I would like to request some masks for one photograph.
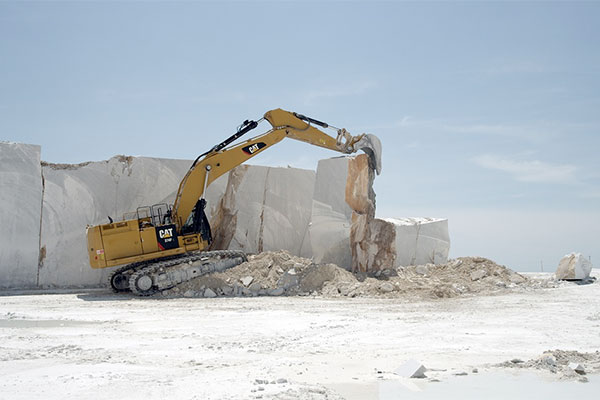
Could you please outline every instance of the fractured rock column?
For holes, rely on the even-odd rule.
[[[352,210],[350,237],[352,256],[352,272],[365,272],[369,270],[370,238],[371,234],[370,227],[370,221],[374,219],[375,213],[375,195],[372,187],[374,179],[374,172],[369,168],[367,155],[360,155],[348,159],[348,172],[346,178],[345,200]]]
[[[394,263],[395,257],[395,231],[391,225],[383,220],[375,219],[375,194],[373,190],[374,170],[370,168],[367,154],[363,154],[348,158],[348,170],[346,182],[345,200],[352,210],[350,238],[352,257],[352,272],[371,272],[391,267]]]

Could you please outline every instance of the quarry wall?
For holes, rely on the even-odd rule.
[[[369,168],[366,155],[361,155],[320,160],[316,171],[299,169],[241,165],[218,179],[207,188],[207,214],[211,223],[214,239],[213,248],[242,250],[249,253],[284,249],[295,255],[311,258],[318,263],[334,263],[348,269],[367,271],[418,263],[441,263],[447,260],[449,245],[447,220],[427,218],[417,219],[375,219],[375,194],[372,189],[374,174]],[[92,287],[106,285],[110,269],[93,269],[89,266],[86,249],[85,226],[108,222],[109,215],[116,221],[139,206],[173,202],[179,183],[191,165],[191,161],[142,157],[116,156],[108,160],[77,165],[40,163],[40,146],[0,141],[0,228],[9,233],[0,243],[0,288]]]

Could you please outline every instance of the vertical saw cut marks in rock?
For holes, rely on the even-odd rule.
[[[0,242],[0,287],[34,287],[37,283],[38,263],[40,259],[40,237],[42,198],[43,187],[40,160],[41,146],[8,142],[0,142],[0,226],[3,231],[3,236]]]
[[[241,250],[249,253],[285,249],[296,255],[300,254],[300,250],[303,238],[310,219],[315,175],[314,171],[300,169],[242,165],[230,172],[226,190],[215,215],[211,222],[213,230],[214,241],[211,246],[212,249],[224,249]]]
[[[317,167],[314,188],[310,221],[303,239],[303,244],[300,255],[307,258],[311,258],[317,263],[332,263],[350,270],[352,262],[352,257],[350,245],[350,223],[353,211],[345,200],[345,195],[349,162],[347,157],[335,157],[333,158],[319,160]]]
[[[241,165],[230,171],[228,175],[228,182],[223,196],[219,201],[215,212],[212,218],[213,242],[210,249],[229,249],[231,242],[236,231],[237,221],[237,214],[238,210],[235,206],[235,202],[236,194],[242,180],[248,169],[248,165]]]

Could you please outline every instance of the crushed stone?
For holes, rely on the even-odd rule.
[[[199,277],[157,294],[167,297],[206,297],[206,290],[210,289],[217,296],[279,296],[316,295],[326,297],[362,297],[438,299],[472,295],[487,295],[504,292],[518,288],[529,289],[537,287],[547,287],[553,283],[533,280],[483,257],[461,257],[440,265],[408,266],[383,270],[373,274],[355,274],[334,264],[316,264],[310,259],[294,256],[286,251],[270,251],[248,256],[248,261],[223,272]]]
[[[585,352],[562,350],[557,349],[546,351],[536,358],[517,363],[513,360],[493,365],[492,367],[544,370],[556,374],[560,375],[560,379],[575,380],[579,380],[582,382],[588,382],[584,375],[589,374],[600,373],[600,351],[584,353]],[[576,371],[568,365],[577,364],[581,367],[581,371]]]

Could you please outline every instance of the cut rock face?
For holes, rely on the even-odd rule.
[[[36,286],[38,265],[40,255],[40,222],[42,206],[42,178],[40,162],[40,146],[8,142],[0,142],[0,225],[3,231],[2,239],[0,243],[0,287],[31,287]]]
[[[592,266],[591,262],[579,253],[572,253],[564,256],[561,260],[555,274],[557,279],[564,280],[584,280],[589,278],[591,272]]]
[[[121,219],[124,213],[134,211],[141,206],[173,201],[177,188],[176,183],[183,177],[190,165],[190,161],[135,157],[116,156],[106,161],[93,162],[78,166],[46,165],[43,169],[45,184],[43,214],[41,233],[41,243],[46,249],[46,257],[39,269],[40,280],[39,284],[43,287],[64,286],[84,286],[105,284],[110,269],[96,270],[90,268],[87,258],[86,225],[108,223],[108,215],[116,221]]]
[[[346,185],[348,173],[348,157],[336,157],[319,161],[316,173],[310,220],[301,251],[301,256],[314,259],[316,263],[332,263],[350,269],[352,262],[352,255],[350,245],[350,226],[353,211],[345,200]]]
[[[375,219],[374,173],[366,154],[320,160],[316,171],[243,165],[220,177],[207,188],[207,215],[212,227],[215,249],[233,249],[253,253],[275,250],[288,250],[292,255],[306,257],[318,264],[335,264],[354,271],[371,272],[393,267],[423,263],[444,263],[447,258],[449,245],[447,221],[434,219]],[[173,202],[178,184],[191,165],[192,161],[123,156],[116,156],[108,160],[74,165],[40,163],[40,146],[0,142],[0,224],[11,232],[0,244],[0,287],[64,287],[105,285],[111,269],[90,269],[87,255],[85,226],[108,222],[108,215],[116,221],[141,206]]]
[[[230,172],[226,190],[217,207],[217,211],[211,222],[214,240],[211,248],[241,250],[251,254],[269,250],[285,249],[296,255],[300,254],[304,235],[310,219],[311,205],[315,175],[314,171],[292,168],[279,168],[245,165],[241,165]]]

